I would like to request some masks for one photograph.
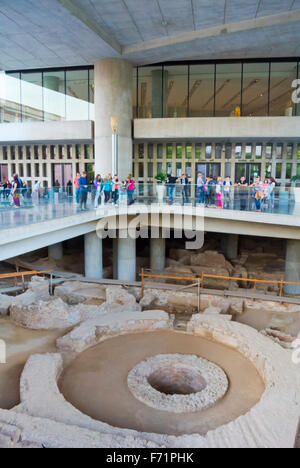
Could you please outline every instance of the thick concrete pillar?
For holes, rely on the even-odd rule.
[[[117,239],[113,239],[113,279],[118,279],[118,239],[116,238]]]
[[[166,246],[165,239],[163,238],[151,238],[150,241],[150,268],[155,270],[156,271],[160,271],[164,270],[165,266],[166,250]]]
[[[57,260],[62,260],[63,258],[63,246],[62,242],[55,244],[48,247],[48,256],[50,259]]]
[[[107,58],[99,61],[95,64],[94,74],[95,86],[95,173],[98,173],[105,177],[108,173],[112,173],[112,140],[111,117],[116,117],[118,122],[118,150],[119,155],[118,162],[118,172],[121,179],[125,179],[132,170],[132,95],[133,69],[131,64],[126,60],[115,58]]]
[[[136,281],[136,240],[129,237],[123,239],[121,238],[118,239],[118,279],[125,281]]]
[[[239,238],[238,234],[230,234],[226,235],[224,234],[222,238],[222,249],[227,259],[230,260],[234,259],[238,257],[238,242]]]
[[[85,275],[87,278],[96,279],[103,279],[103,263],[102,244],[102,240],[97,236],[96,231],[85,235],[84,240]]]
[[[285,276],[285,281],[296,282],[300,282],[300,240],[287,240],[286,253]],[[284,290],[286,294],[300,295],[300,285],[285,285]]]

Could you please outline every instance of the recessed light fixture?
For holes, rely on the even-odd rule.
[[[164,20],[161,22],[162,26],[167,26],[168,24],[169,23],[165,20]]]

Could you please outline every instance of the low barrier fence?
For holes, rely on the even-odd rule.
[[[22,278],[22,284],[24,291],[25,289],[25,277],[29,277],[37,275],[46,274],[50,275],[50,288],[52,285],[52,271],[50,270],[39,271],[35,270],[34,270],[29,271],[17,272],[2,274],[0,274],[0,280],[3,279],[13,279],[16,287],[17,285],[18,278]]]
[[[263,280],[252,278],[242,278],[238,277],[224,276],[202,273],[201,277],[178,276],[172,275],[164,275],[156,274],[152,272],[147,274],[143,268],[142,271],[139,275],[141,278],[141,297],[145,296],[144,295],[144,278],[154,278],[180,280],[191,281],[195,286],[198,285],[198,292],[200,289],[205,287],[205,279],[207,278],[225,280],[230,280],[249,283],[254,283],[254,292],[256,292],[258,284],[277,284],[279,287],[279,296],[282,297],[284,293],[284,285],[300,285],[300,282],[293,282],[281,280]]]

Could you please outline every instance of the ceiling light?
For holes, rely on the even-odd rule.
[[[168,24],[169,23],[165,20],[164,20],[161,22],[162,26],[167,26]]]

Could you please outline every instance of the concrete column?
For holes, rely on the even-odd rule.
[[[238,257],[238,244],[239,236],[236,234],[230,234],[226,235],[224,234],[223,233],[221,245],[222,243],[222,249],[227,259],[230,260],[234,259]]]
[[[112,171],[112,141],[111,116],[117,117],[118,123],[119,175],[121,180],[126,178],[128,174],[132,172],[132,92],[133,72],[132,65],[126,60],[115,58],[108,58],[98,61],[95,65],[94,73],[95,85],[95,172],[105,176]]]
[[[62,260],[63,258],[63,246],[62,242],[55,244],[48,247],[48,257],[54,260]]]
[[[103,263],[102,240],[97,236],[96,232],[92,232],[85,235],[84,238],[84,243],[85,273],[85,277],[93,279],[103,279]]]
[[[165,239],[163,238],[151,238],[150,241],[150,267],[151,269],[155,269],[155,271],[160,271],[165,269],[166,247]]]
[[[117,239],[113,239],[113,279],[118,279],[118,239],[116,238]]]
[[[136,281],[136,240],[129,237],[123,239],[119,237],[118,244],[118,279],[125,281]]]
[[[285,281],[300,282],[300,240],[287,240],[286,253],[285,277]],[[288,294],[300,295],[300,285],[285,285],[284,290],[285,293]]]

